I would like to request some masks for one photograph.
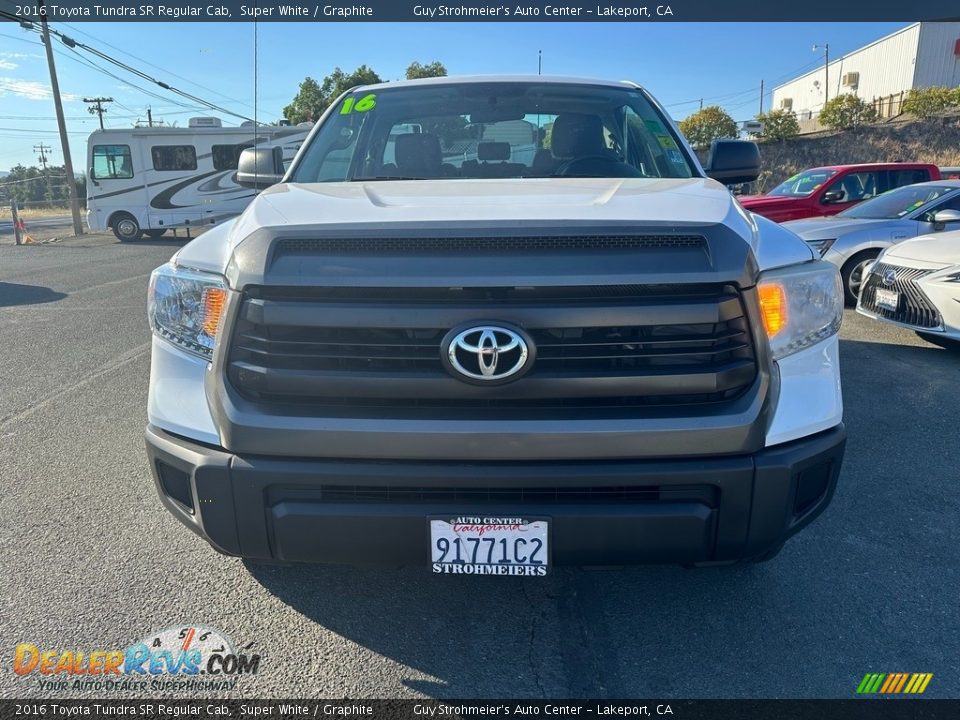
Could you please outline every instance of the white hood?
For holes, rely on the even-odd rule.
[[[926,235],[904,241],[888,249],[884,255],[885,260],[895,260],[900,259],[922,263],[933,268],[939,269],[956,265],[960,265],[960,230],[956,231],[944,232]]]
[[[490,220],[495,216],[499,220],[554,221],[558,219],[685,222],[711,224],[724,222],[731,211],[732,201],[729,192],[722,185],[702,178],[687,179],[527,178],[529,179],[393,181],[337,183],[283,184],[268,189],[251,205],[248,214],[258,227],[265,225],[289,225],[417,221],[430,222]]]
[[[742,209],[723,185],[706,178],[672,179],[549,178],[351,182],[275,185],[260,194],[231,226],[225,243],[223,234],[210,230],[182,250],[178,260],[205,270],[217,265],[220,273],[236,245],[261,228],[320,225],[424,223],[516,222],[518,230],[525,225],[568,220],[577,222],[663,224],[664,229],[683,229],[685,225],[725,225],[751,245],[762,269],[811,260],[810,249],[794,235],[752,217]],[[765,228],[762,234],[757,231],[758,221]],[[759,241],[768,235],[769,242]]]

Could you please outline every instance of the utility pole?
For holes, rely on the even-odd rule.
[[[152,113],[152,109],[148,105],[147,109],[148,123],[148,127],[153,127]]]
[[[103,116],[107,111],[103,106],[103,103],[113,102],[113,98],[106,98],[102,97],[90,98],[84,98],[83,101],[90,105],[95,105],[95,107],[89,107],[88,110],[91,114],[97,114],[99,118],[100,129],[104,129]]]
[[[699,102],[699,110],[702,111],[703,109],[703,99],[701,98]]]
[[[825,50],[825,67],[824,106],[829,99],[829,44],[827,43],[821,45],[815,44],[813,47],[813,52],[821,48]]]
[[[34,151],[39,154],[39,161],[43,168],[45,173],[47,169],[47,151],[53,149],[41,142],[40,144],[33,146]]]
[[[542,73],[542,50],[538,50],[538,75],[539,77]]]
[[[760,80],[760,91],[759,110],[758,115],[763,115],[764,86],[764,80]]]
[[[41,19],[42,35],[46,53],[51,81],[51,88],[53,96],[61,142],[70,200],[73,225],[75,235],[83,235],[83,229],[80,216],[79,200],[77,196],[76,180],[73,169],[68,138],[51,42],[43,0],[39,0],[38,5],[42,12]]]

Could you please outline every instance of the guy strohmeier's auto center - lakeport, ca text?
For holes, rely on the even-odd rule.
[[[173,20],[187,18],[239,19],[250,20],[262,19],[375,18],[375,9],[369,6],[350,4],[292,4],[273,7],[259,7],[255,5],[241,5],[232,9],[225,4],[200,6],[180,6],[160,4],[132,4],[121,6],[90,5],[81,7],[71,5],[17,6],[16,12],[20,17],[41,16],[63,20],[83,18],[126,19],[166,19]],[[563,5],[530,6],[518,5],[496,5],[478,6],[456,5],[415,5],[412,16],[419,19],[455,18],[567,17],[576,18],[602,17],[611,19],[634,18],[673,17],[674,13],[670,5],[638,6],[598,5],[594,8]]]

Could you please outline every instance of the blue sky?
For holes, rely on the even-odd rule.
[[[538,23],[260,23],[257,28],[259,51],[258,119],[276,120],[306,74],[320,80],[337,65],[349,71],[365,62],[386,79],[400,79],[409,62],[441,60],[452,74],[537,73],[537,50],[543,50],[543,73],[635,80],[647,87],[679,120],[697,109],[700,101],[725,107],[738,121],[753,117],[758,110],[761,78],[768,93],[763,105],[768,108],[771,87],[822,62],[822,52],[812,52],[812,44],[829,42],[833,59],[901,27],[906,23]],[[247,116],[253,115],[254,23],[182,23],[57,23],[54,27],[171,85]],[[0,23],[0,171],[19,163],[37,164],[33,145],[43,142],[53,147],[49,161],[62,164],[45,58],[37,36],[12,23]],[[86,137],[97,125],[96,117],[88,114],[82,96],[113,96],[106,125],[127,128],[151,106],[154,117],[185,125],[189,116],[217,114],[176,104],[190,103],[81,51],[77,54],[55,41],[57,64],[76,172],[83,171]],[[89,65],[90,60],[118,76],[111,78]],[[225,125],[241,121],[224,116]]]

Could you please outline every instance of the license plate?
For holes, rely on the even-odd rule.
[[[474,516],[453,517],[430,518],[431,566],[434,573],[453,574],[542,576],[547,574],[549,563],[549,536],[548,519],[533,518]]]
[[[899,292],[887,290],[880,288],[876,289],[875,299],[876,305],[880,308],[895,311],[898,309],[899,301]]]

